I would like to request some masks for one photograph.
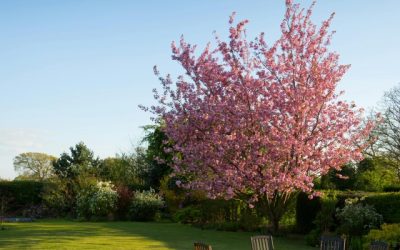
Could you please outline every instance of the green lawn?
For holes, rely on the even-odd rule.
[[[104,222],[98,223],[78,222],[54,220],[44,220],[39,222],[27,223],[6,223],[6,230],[0,232],[0,249],[97,249],[155,249],[159,250],[170,249],[175,249],[184,250],[193,249],[192,245],[194,241],[203,241],[212,244],[214,250],[221,250],[250,249],[250,237],[253,233],[231,232],[224,232],[208,230],[203,230],[184,225],[172,223],[150,223],[128,222]],[[289,250],[308,250],[313,249],[304,245],[304,241],[300,239],[274,238],[276,249]]]

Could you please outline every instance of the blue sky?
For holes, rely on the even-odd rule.
[[[249,18],[248,33],[251,38],[263,30],[269,41],[278,37],[279,26],[284,10],[284,1],[267,0],[253,1],[206,0],[200,1],[122,1],[80,0],[72,1],[16,0],[0,1],[0,178],[15,178],[12,162],[14,156],[23,152],[43,152],[57,156],[79,141],[83,141],[101,157],[112,156],[122,151],[127,151],[143,137],[142,126],[150,123],[149,115],[138,108],[139,104],[149,105],[153,103],[151,90],[160,85],[151,68],[157,64],[161,73],[182,74],[176,62],[170,60],[170,41],[178,40],[182,33],[188,41],[202,45],[213,38],[214,29],[222,38],[227,36],[229,14],[236,10],[238,19]],[[338,87],[346,91],[345,98],[367,108],[375,106],[384,92],[400,82],[399,68],[400,48],[400,14],[400,0],[370,1],[352,0],[346,1],[320,0],[315,7],[313,20],[318,24],[332,12],[337,12],[331,28],[337,31],[331,48],[341,53],[341,62],[353,66]],[[311,1],[301,1],[302,6],[308,6]]]

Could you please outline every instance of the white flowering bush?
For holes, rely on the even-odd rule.
[[[370,229],[379,228],[383,220],[382,215],[378,214],[375,209],[371,206],[362,204],[357,198],[353,199],[347,199],[346,204],[344,208],[337,211],[337,216],[340,221],[340,225],[338,231],[347,235],[352,236],[360,236],[368,233]]]
[[[132,200],[130,211],[130,216],[132,220],[143,221],[150,221],[154,219],[158,211],[164,206],[164,202],[161,196],[152,189],[146,191],[141,191],[136,192]]]
[[[104,217],[110,214],[115,210],[118,197],[118,194],[111,182],[97,182],[97,185],[91,185],[84,189],[79,192],[77,199],[77,212],[79,217],[89,219],[93,217]]]

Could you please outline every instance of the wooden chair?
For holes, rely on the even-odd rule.
[[[195,242],[194,245],[194,250],[212,250],[212,247],[209,245],[199,242]]]
[[[370,250],[389,250],[389,244],[385,242],[381,241],[375,241],[371,242],[370,246]]]
[[[272,236],[268,235],[263,235],[261,236],[255,236],[251,237],[251,240],[252,250],[274,250],[273,240]]]
[[[320,250],[345,250],[345,239],[335,236],[322,236],[321,239],[320,246]]]

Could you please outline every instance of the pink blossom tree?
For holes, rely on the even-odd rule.
[[[194,51],[196,47],[185,42],[182,37],[179,47],[172,43],[173,59],[181,64],[187,74],[173,81],[170,76],[160,77],[163,87],[162,95],[154,90],[159,105],[144,109],[153,112],[163,123],[163,130],[174,145],[169,151],[174,152],[173,167],[175,173],[187,177],[189,182],[181,184],[188,188],[205,190],[211,198],[222,197],[228,199],[245,196],[250,205],[259,202],[265,205],[267,215],[276,231],[290,199],[296,191],[302,191],[314,196],[313,181],[331,169],[339,169],[346,163],[362,159],[362,151],[366,145],[365,141],[374,123],[362,123],[362,109],[339,99],[340,93],[336,92],[336,86],[350,66],[338,64],[339,54],[327,51],[333,32],[327,32],[334,14],[319,27],[311,23],[312,5],[307,11],[287,0],[285,16],[281,24],[281,37],[274,43],[268,46],[263,34],[250,42],[246,39],[245,20],[235,24],[232,15],[230,19],[230,34],[228,43],[216,37],[216,48],[212,49],[210,44],[199,54]]]

